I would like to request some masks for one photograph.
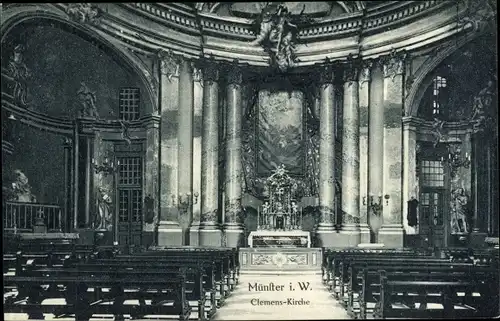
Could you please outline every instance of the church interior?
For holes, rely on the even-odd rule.
[[[116,320],[173,317],[180,320],[283,320],[371,318],[464,318],[494,317],[500,315],[499,274],[499,222],[497,40],[496,2],[490,0],[416,1],[241,2],[183,3],[1,3],[2,88],[2,182],[4,301],[4,319]]]

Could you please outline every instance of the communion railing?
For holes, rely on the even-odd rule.
[[[13,233],[32,232],[34,226],[37,221],[37,217],[47,228],[48,232],[62,232],[62,210],[60,206],[51,204],[30,203],[22,202],[7,201],[3,203],[3,217],[4,231],[15,232]]]

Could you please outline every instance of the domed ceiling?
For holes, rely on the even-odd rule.
[[[391,1],[340,1],[318,2],[310,1],[312,2],[225,2],[203,3],[193,3],[193,6],[200,11],[214,13],[220,16],[229,16],[245,18],[254,18],[258,16],[268,4],[276,5],[280,3],[287,7],[290,14],[298,14],[302,13],[305,15],[316,18],[323,18],[334,17],[342,14],[355,12],[380,5]]]

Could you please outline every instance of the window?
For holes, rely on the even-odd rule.
[[[436,117],[443,114],[443,104],[444,98],[443,91],[442,89],[447,87],[447,85],[446,78],[440,76],[436,76],[433,80],[432,104],[432,113],[434,117]]]
[[[142,181],[142,161],[140,157],[118,157],[119,165],[119,185],[141,185]]]
[[[421,163],[421,167],[420,171],[422,180],[422,185],[426,187],[439,187],[444,188],[444,182],[445,178],[444,173],[444,168],[442,162],[438,160],[423,160]]]
[[[121,88],[119,95],[119,119],[126,121],[131,121],[135,120],[139,118],[139,109],[140,93],[139,88]]]

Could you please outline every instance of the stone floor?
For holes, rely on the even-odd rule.
[[[315,274],[298,273],[296,274],[268,274],[264,275],[250,274],[241,274],[238,286],[228,299],[223,307],[217,312],[213,320],[320,320],[349,319],[347,313],[325,288],[321,281],[321,275]],[[249,288],[249,284],[253,285],[256,283],[269,286],[271,282],[276,286],[283,285],[282,290],[266,291],[257,291]],[[310,283],[307,290],[301,290],[299,283],[305,284]],[[301,301],[309,301],[308,305],[297,305]],[[272,302],[279,305],[268,305]],[[294,289],[290,290],[290,283]]]

